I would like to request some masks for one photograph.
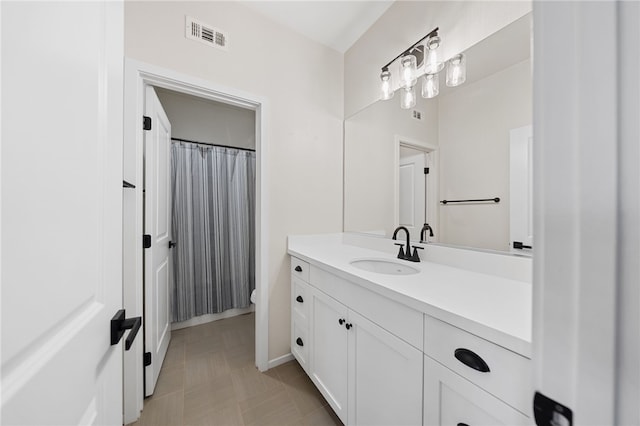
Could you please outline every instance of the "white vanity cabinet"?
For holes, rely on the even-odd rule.
[[[386,323],[392,328],[397,326],[393,308],[399,309],[398,315],[412,317],[417,332],[422,329],[415,320],[423,318],[421,313],[404,311],[405,307],[396,304],[383,298],[336,276],[317,271],[315,283],[312,269],[309,285],[304,286],[296,275],[292,276],[292,330],[301,329],[298,325],[302,322],[296,300],[301,287],[308,292],[305,301],[308,311],[308,334],[303,347],[308,347],[308,358],[304,358],[304,353],[295,342],[296,336],[292,334],[292,352],[306,371],[343,423],[351,425],[418,425],[422,423],[422,351],[380,326]],[[367,318],[356,310],[362,304],[380,307],[379,313],[373,313],[374,318]],[[332,297],[333,293],[340,298],[341,302]],[[299,262],[292,258],[292,265]]]
[[[515,352],[416,309],[368,288],[360,279],[336,268],[334,272],[292,257],[292,327],[291,348],[293,354],[344,424],[351,425],[440,425],[468,426],[489,425],[531,425],[532,383],[530,360]]]

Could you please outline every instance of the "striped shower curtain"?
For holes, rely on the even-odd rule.
[[[171,149],[172,181],[172,217],[173,239],[178,244],[173,250],[174,279],[171,293],[172,315],[173,322],[184,321],[196,316],[222,312],[228,309],[248,307],[250,303],[250,295],[255,285],[255,152],[186,142],[174,142]]]

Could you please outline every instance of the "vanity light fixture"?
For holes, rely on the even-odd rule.
[[[453,57],[449,60],[447,69],[446,74],[446,85],[450,87],[454,87],[460,85],[466,81],[466,59],[464,54],[458,54]]]
[[[390,67],[396,60],[400,59],[400,87],[407,89],[413,88],[417,82],[418,76],[419,78],[417,69],[419,62],[423,62],[425,50],[424,46],[419,44],[426,39],[432,37],[437,36],[438,27],[430,32],[382,67],[382,71],[380,75],[381,83],[381,99],[385,100],[393,98],[393,87]],[[403,98],[408,97],[403,94]],[[401,105],[405,105],[404,100]]]
[[[422,85],[421,96],[428,99],[433,98],[439,94],[439,72],[443,70],[445,66],[438,49],[441,43],[441,39],[438,34],[439,28],[436,28],[430,32],[393,59],[383,67],[380,75],[381,83],[381,100],[392,99],[394,92],[392,73],[389,67],[399,59],[399,87],[401,98],[401,107],[408,110],[416,105],[416,84],[422,74]],[[458,54],[446,62],[447,66],[446,75],[446,86],[454,87],[464,83],[466,79],[466,57],[462,54]]]

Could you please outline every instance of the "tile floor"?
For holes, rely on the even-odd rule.
[[[262,374],[255,367],[254,314],[247,314],[173,332],[171,342],[153,396],[144,400],[144,408],[140,419],[131,425],[139,426],[220,425],[343,425],[296,361],[291,361]]]

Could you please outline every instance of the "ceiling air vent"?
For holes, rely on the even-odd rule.
[[[186,16],[186,22],[185,35],[187,39],[199,41],[210,46],[225,50],[229,50],[229,41],[227,33],[208,24],[199,21],[189,16]]]

